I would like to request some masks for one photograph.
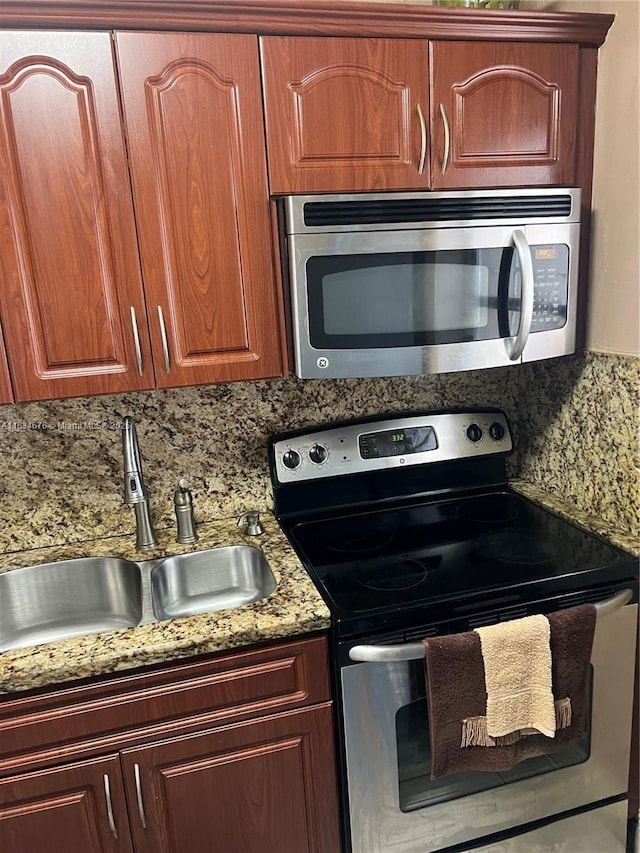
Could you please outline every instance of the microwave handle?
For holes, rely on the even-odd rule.
[[[510,360],[515,361],[520,358],[527,342],[532,324],[534,296],[534,274],[529,245],[522,230],[518,229],[512,233],[512,239],[519,258],[521,273],[521,304],[520,321],[517,333],[513,341],[512,349],[509,353]]]
[[[404,644],[394,645],[355,645],[349,651],[350,660],[361,662],[373,662],[388,663],[422,659],[426,655],[422,641]],[[611,614],[627,604],[633,597],[632,590],[622,589],[610,598],[595,604],[597,619]]]

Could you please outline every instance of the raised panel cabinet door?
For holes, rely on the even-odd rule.
[[[114,755],[21,775],[0,779],[0,850],[4,853],[132,853],[132,848],[126,806],[118,757]]]
[[[430,46],[431,72],[432,182],[433,189],[541,185],[572,185],[575,179],[577,130],[579,49],[577,45],[480,42],[431,42]]]
[[[136,850],[140,853],[340,853],[331,703],[288,712],[124,751],[122,756],[128,799],[132,803],[131,826]]]
[[[0,294],[6,346],[17,401],[117,392],[154,387],[154,381],[129,182],[110,37],[106,32],[3,32],[0,41],[0,231],[3,252],[0,261]]]
[[[272,193],[335,192],[339,191],[425,189],[429,187],[427,42],[418,40],[329,38],[264,37],[260,39],[262,63],[270,186]]]
[[[260,85],[257,37],[243,35],[132,33],[116,33],[116,44],[133,180],[134,197],[158,386],[169,387],[284,375],[281,354],[281,320],[275,281]]]

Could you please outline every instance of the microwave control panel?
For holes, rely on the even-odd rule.
[[[569,248],[561,243],[552,245],[537,245],[531,247],[534,275],[534,301],[531,333],[562,328],[566,323],[567,315],[569,260]]]

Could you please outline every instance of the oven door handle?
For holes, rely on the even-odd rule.
[[[423,642],[415,642],[401,645],[355,645],[349,651],[349,656],[351,660],[359,662],[368,662],[389,663],[423,659],[425,655]],[[597,619],[611,614],[626,605],[633,597],[632,590],[622,589],[610,598],[595,604]]]

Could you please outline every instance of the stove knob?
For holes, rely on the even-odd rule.
[[[300,455],[296,450],[291,449],[286,451],[283,455],[282,460],[283,465],[288,469],[292,470],[297,468],[301,464],[301,459]]]
[[[490,426],[489,431],[491,438],[497,441],[501,440],[504,436],[505,432],[503,425],[498,422],[495,422]]]
[[[328,454],[327,450],[324,446],[319,444],[315,444],[310,448],[309,453],[309,457],[313,463],[320,464],[324,462],[327,458]]]
[[[483,436],[482,430],[480,426],[472,422],[468,427],[466,431],[467,438],[471,441],[475,443],[481,440]]]

